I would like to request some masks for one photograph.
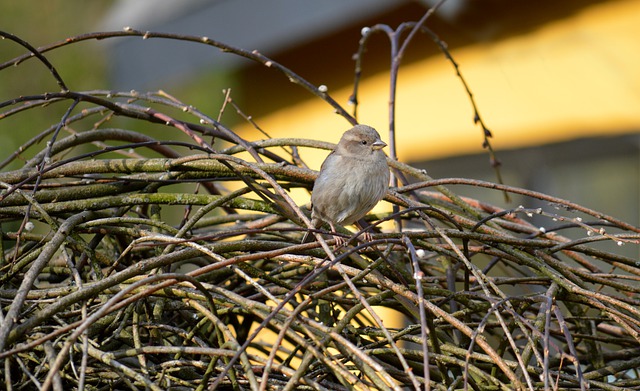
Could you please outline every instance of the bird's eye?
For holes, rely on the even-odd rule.
[[[366,140],[362,140],[361,143],[362,145],[366,145],[367,143],[367,141]]]

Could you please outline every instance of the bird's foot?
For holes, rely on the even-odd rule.
[[[337,234],[338,232],[336,229],[335,225],[333,223],[329,223],[332,231],[332,235],[334,240],[334,249],[345,246],[347,243],[348,245],[348,240]]]
[[[362,239],[363,243],[367,243],[373,241],[374,239],[372,233],[368,232],[370,231],[366,231],[361,234]]]
[[[337,235],[333,235],[334,241],[334,249],[345,246],[348,242],[345,238],[342,237]]]

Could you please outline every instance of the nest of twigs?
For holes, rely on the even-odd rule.
[[[3,162],[3,166],[29,155],[21,169],[0,171],[0,218],[2,222],[0,372],[8,389],[214,389],[445,389],[506,390],[545,389],[640,390],[639,261],[598,247],[600,241],[637,246],[640,229],[568,201],[522,189],[465,179],[434,180],[421,171],[390,159],[389,163],[397,177],[408,180],[390,189],[384,201],[394,205],[394,213],[371,216],[372,242],[343,231],[350,244],[335,248],[330,235],[301,245],[302,235],[309,229],[308,210],[295,204],[288,194],[293,188],[310,189],[316,173],[303,165],[305,148],[331,149],[332,144],[304,139],[247,140],[194,108],[162,93],[74,92],[64,91],[4,101],[2,118],[62,104],[69,108],[61,120],[35,137]],[[549,210],[520,207],[504,210],[453,194],[446,184],[480,186],[549,202]],[[114,115],[144,123],[152,131],[145,133],[110,126]],[[383,307],[404,318],[404,328],[385,328]],[[570,229],[581,234],[571,240],[563,235]],[[188,135],[190,141],[176,142],[178,133]],[[534,215],[547,229],[529,222]]]

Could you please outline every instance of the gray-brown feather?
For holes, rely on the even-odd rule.
[[[316,227],[322,221],[344,225],[352,224],[366,215],[384,196],[388,188],[389,176],[389,171],[385,155],[377,144],[381,143],[379,135],[375,129],[365,125],[358,125],[344,133],[336,148],[326,159],[322,165],[320,173],[315,183],[311,199],[313,207],[312,216]],[[372,145],[377,142],[376,147]]]

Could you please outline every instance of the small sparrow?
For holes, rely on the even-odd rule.
[[[349,225],[354,223],[366,215],[385,195],[388,189],[390,174],[385,155],[382,150],[387,144],[382,141],[379,134],[374,128],[364,125],[357,125],[345,132],[336,147],[327,157],[321,167],[320,172],[315,182],[311,198],[312,206],[312,223],[317,229],[323,221],[329,224],[333,232],[337,232],[334,224]]]

